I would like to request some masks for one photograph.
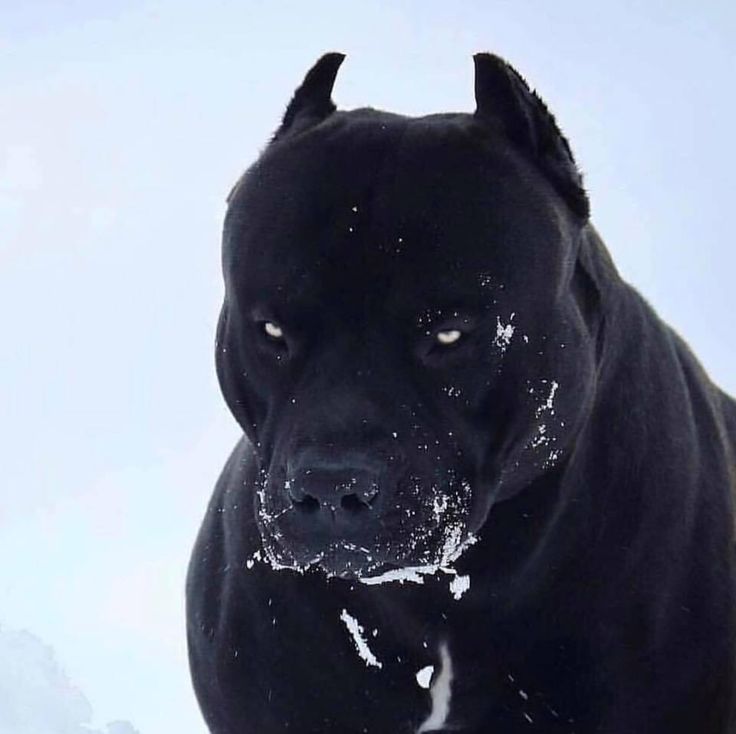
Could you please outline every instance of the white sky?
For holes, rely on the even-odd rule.
[[[487,49],[504,55],[540,90],[571,140],[591,194],[594,219],[622,271],[690,342],[716,380],[736,393],[733,203],[736,186],[733,81],[736,70],[736,4],[667,2],[425,2],[85,2],[0,2],[0,472],[0,650],[15,650],[16,662],[0,655],[0,699],[14,696],[15,673],[39,665],[35,642],[18,646],[16,640],[42,639],[90,705],[73,704],[74,715],[104,732],[107,722],[126,719],[142,734],[204,734],[188,682],[183,633],[182,588],[188,553],[215,478],[237,434],[216,387],[211,349],[220,294],[218,226],[229,187],[270,136],[295,86],[319,54],[330,49],[348,53],[334,92],[338,105],[346,108],[369,105],[410,114],[473,109],[472,53]],[[29,723],[8,734],[59,734],[67,724],[37,732]],[[131,731],[121,722],[110,733]],[[36,636],[17,638],[20,628]]]

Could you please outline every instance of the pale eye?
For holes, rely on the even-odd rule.
[[[282,328],[277,324],[271,321],[266,321],[263,325],[264,332],[271,338],[279,340],[283,339],[284,334]]]
[[[462,331],[455,329],[449,329],[437,332],[436,337],[437,342],[442,345],[448,345],[456,343],[462,337]]]

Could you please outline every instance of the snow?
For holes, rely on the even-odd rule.
[[[549,394],[546,400],[537,410],[537,418],[545,411],[549,411],[554,414],[553,404],[556,393],[559,387],[559,383],[554,380],[551,382],[551,386]]]
[[[541,379],[542,386],[549,386],[547,397],[537,407],[535,411],[535,417],[537,421],[535,434],[530,440],[526,448],[537,450],[541,447],[550,447],[549,453],[542,463],[542,467],[546,469],[553,465],[562,455],[562,449],[551,447],[558,440],[554,432],[554,426],[550,426],[546,421],[554,419],[559,428],[564,428],[564,421],[560,421],[556,416],[556,411],[554,404],[560,385],[556,380]],[[529,387],[527,392],[531,395],[539,394],[540,390],[534,387]]]
[[[376,576],[362,577],[358,580],[365,585],[380,585],[386,583],[397,582],[401,584],[405,582],[420,584],[424,584],[424,575],[433,575],[439,568],[435,566],[425,566],[421,567],[408,567],[390,570]]]
[[[433,576],[439,572],[454,577],[449,586],[452,595],[457,601],[470,588],[470,576],[459,576],[451,564],[455,562],[466,549],[477,542],[477,537],[471,535],[462,543],[447,542],[441,563],[394,569],[385,572],[376,576],[364,576],[359,579],[360,583],[367,585],[380,585],[386,583],[409,583],[424,584],[424,576]]]
[[[431,680],[434,670],[434,666],[429,665],[423,668],[416,673],[416,678],[417,682],[420,687],[425,689],[429,689]]]
[[[515,313],[511,313],[508,324],[503,325],[499,317],[497,317],[497,321],[496,336],[493,343],[504,353],[510,344],[515,331],[515,326],[511,323],[514,319]]]
[[[451,582],[449,588],[455,600],[459,600],[470,588],[470,577],[467,575],[457,575]]]
[[[384,666],[377,659],[370,649],[364,636],[364,629],[355,618],[348,613],[346,609],[343,609],[340,616],[341,621],[343,621],[352,637],[359,655],[365,662],[367,666],[372,666],[380,669]]]
[[[68,678],[58,662],[52,649],[31,633],[0,628],[0,658],[3,664],[0,670],[0,733],[10,734],[138,734],[129,722],[120,720],[109,723],[104,728],[92,727],[93,711],[86,697]]]

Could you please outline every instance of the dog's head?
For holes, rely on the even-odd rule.
[[[595,350],[590,324],[597,294],[577,262],[578,239],[588,217],[587,199],[568,146],[545,107],[517,73],[495,55],[476,55],[476,113],[410,118],[369,109],[336,112],[330,93],[343,56],[331,53],[319,60],[295,95],[271,144],[232,190],[225,224],[223,257],[226,292],[217,337],[218,374],[228,405],[254,445],[260,469],[255,508],[265,551],[272,563],[295,568],[317,565],[329,573],[349,577],[369,575],[389,567],[434,566],[451,562],[469,538],[479,532],[493,504],[510,497],[566,458],[594,390]]]

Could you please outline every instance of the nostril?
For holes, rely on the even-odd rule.
[[[377,507],[376,500],[379,494],[379,487],[377,479],[364,473],[314,469],[310,467],[301,469],[286,479],[283,486],[290,505],[290,510],[295,511],[302,516],[311,515],[318,516],[325,520],[331,518],[335,521],[341,515],[345,521],[364,514],[366,510],[373,510]]]
[[[290,498],[293,505],[297,510],[307,514],[312,514],[319,511],[320,505],[319,501],[313,496],[308,494],[304,494],[300,496],[295,496],[290,493]]]

